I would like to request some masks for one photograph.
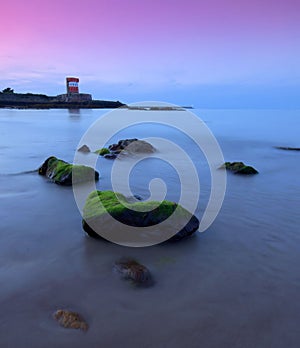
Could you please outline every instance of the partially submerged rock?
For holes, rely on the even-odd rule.
[[[68,163],[53,156],[51,156],[46,160],[38,170],[39,174],[47,177],[57,184],[64,185],[70,185],[93,180],[99,180],[99,173],[92,168],[82,165],[73,165]]]
[[[135,284],[138,285],[150,285],[152,282],[150,271],[143,265],[137,262],[136,260],[132,259],[122,259],[120,260],[114,264],[114,271],[119,274],[120,274],[123,279],[130,280]]]
[[[113,144],[109,146],[109,150],[115,152],[120,152],[126,149],[127,152],[132,153],[151,153],[155,152],[155,148],[149,143],[143,140],[140,140],[136,138],[132,138],[134,139],[129,139],[119,140],[118,144]]]
[[[80,152],[87,153],[91,152],[89,147],[86,145],[81,146],[77,151]]]
[[[275,148],[282,150],[295,151],[300,151],[300,148],[294,147],[288,147],[276,146]]]
[[[66,328],[79,329],[85,331],[88,329],[88,325],[84,320],[78,313],[60,309],[53,314],[53,317],[57,320],[60,325]]]
[[[115,193],[111,191],[93,191],[87,198],[83,211],[83,229],[92,237],[98,238],[101,236],[90,226],[95,226],[107,235],[113,235],[116,231],[117,227],[115,221],[120,222],[126,225],[134,227],[144,227],[153,226],[164,222],[164,227],[163,232],[160,228],[156,233],[160,234],[162,240],[168,239],[174,241],[180,240],[191,235],[198,230],[199,224],[199,220],[193,215],[185,209],[176,203],[165,200],[161,202],[152,201],[146,202],[132,202],[127,200],[126,197],[119,193]],[[176,215],[174,220],[168,219],[176,209]],[[182,227],[182,222],[186,221],[186,225]],[[172,235],[169,239],[162,237]],[[177,229],[178,232],[173,235]]]
[[[105,153],[104,158],[109,159],[116,159],[117,158],[117,154],[113,153],[107,153],[109,154],[106,154]]]
[[[250,166],[245,165],[243,162],[224,162],[226,163],[222,166],[225,168],[231,171],[235,173],[233,174],[241,174],[245,175],[258,174],[258,171],[254,168]]]
[[[95,153],[100,155],[107,159],[116,159],[120,154],[125,155],[131,154],[148,153],[152,153],[156,151],[154,147],[149,143],[143,140],[140,140],[136,138],[132,138],[134,139],[129,139],[119,140],[117,144],[112,144],[107,148],[103,148],[95,151]]]

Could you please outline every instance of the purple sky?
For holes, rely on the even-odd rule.
[[[9,86],[20,92],[37,92],[51,94],[64,93],[65,76],[79,76],[81,92],[91,92],[95,98],[118,99],[127,102],[152,99],[172,102],[193,103],[212,98],[218,91],[220,99],[220,87],[224,88],[224,98],[239,98],[238,91],[244,90],[243,97],[247,97],[247,90],[254,99],[256,90],[259,98],[264,91],[270,97],[273,89],[288,91],[296,96],[300,86],[300,0],[159,0],[51,0],[11,0],[1,3],[0,22],[0,90]]]

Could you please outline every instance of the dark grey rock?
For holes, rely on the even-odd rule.
[[[84,145],[80,147],[77,151],[85,153],[87,153],[91,152],[90,149],[87,145]]]

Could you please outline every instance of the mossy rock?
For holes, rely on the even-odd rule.
[[[57,184],[69,186],[70,185],[88,181],[95,180],[99,180],[99,173],[92,168],[82,165],[73,165],[68,163],[53,156],[51,156],[46,160],[38,170],[38,174],[45,176]]]
[[[258,174],[258,171],[254,168],[250,166],[245,165],[243,162],[225,162],[224,165],[225,168],[235,173],[236,174],[250,175],[254,174]]]
[[[100,238],[99,234],[95,232],[91,226],[96,226],[107,233],[114,233],[114,220],[133,227],[145,227],[157,225],[169,218],[176,209],[176,221],[166,225],[163,233],[168,233],[175,231],[177,225],[180,225],[180,221],[187,221],[186,225],[168,240],[179,240],[191,235],[198,230],[199,224],[199,220],[193,215],[185,209],[176,203],[165,200],[161,202],[154,201],[142,202],[129,202],[124,195],[110,191],[93,191],[87,198],[83,211],[83,228],[91,237]]]
[[[101,156],[103,156],[110,153],[110,150],[107,148],[102,148],[100,149],[95,151],[95,153]]]

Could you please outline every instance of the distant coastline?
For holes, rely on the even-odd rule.
[[[42,94],[24,93],[6,93],[0,92],[0,108],[32,109],[53,109],[57,108],[76,109],[82,109],[113,108],[126,107],[126,104],[122,103],[119,101],[93,100],[89,94],[85,94],[79,93],[75,95],[69,95],[67,94],[55,96],[50,96]]]

